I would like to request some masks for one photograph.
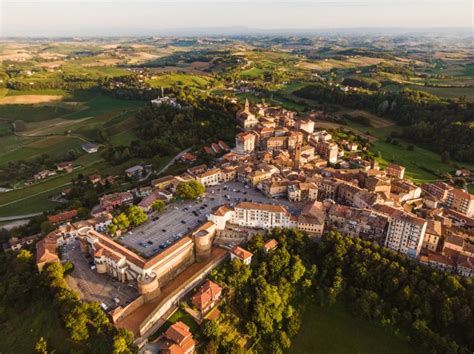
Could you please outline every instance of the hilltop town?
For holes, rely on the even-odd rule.
[[[372,354],[439,353],[466,354],[474,351],[474,154],[472,38],[430,33],[422,36],[408,35],[247,36],[2,39],[0,47],[0,240],[0,353],[77,353],[324,353],[357,352]]]
[[[311,112],[303,116],[289,110],[261,103],[252,106],[247,99],[234,118],[241,130],[235,135],[235,145],[232,149],[220,140],[203,151],[213,156],[211,165],[191,165],[184,174],[170,175],[153,180],[150,186],[124,192],[102,195],[99,205],[92,209],[93,218],[74,222],[78,212],[72,211],[50,216],[49,221],[58,227],[38,241],[36,237],[10,241],[4,248],[16,251],[36,240],[36,265],[40,273],[49,263],[71,261],[81,273],[79,284],[73,273],[68,281],[87,301],[99,301],[116,327],[130,329],[142,346],[195,287],[199,289],[191,300],[199,309],[194,313],[198,323],[214,313],[213,308],[221,299],[222,285],[206,280],[206,276],[229,257],[250,265],[252,254],[245,248],[255,235],[270,229],[296,229],[309,235],[316,243],[326,232],[337,231],[348,237],[356,237],[393,250],[420,263],[451,274],[474,278],[474,196],[440,181],[418,185],[405,178],[405,167],[389,163],[383,170],[374,160],[364,159],[365,144],[354,137],[342,138],[316,128],[320,112]],[[160,337],[157,343],[162,348],[180,347],[183,352],[191,352],[196,343],[185,324],[179,321]],[[143,218],[138,222],[120,226],[120,219],[125,206],[131,208],[138,192],[141,197],[134,207]],[[93,289],[95,282],[107,282],[111,278],[119,284],[130,284],[129,292],[113,285],[108,295]],[[179,157],[184,163],[193,164],[197,159],[195,151],[188,151]],[[270,239],[264,245],[268,253],[279,247],[276,239]],[[124,172],[129,175],[142,174],[144,167],[137,166]],[[185,195],[182,190],[194,188],[196,195]]]

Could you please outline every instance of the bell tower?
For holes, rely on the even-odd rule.
[[[244,112],[249,113],[250,113],[250,105],[248,99],[249,98],[246,98],[244,108]]]
[[[300,168],[301,160],[301,152],[302,144],[298,142],[295,147],[294,156],[294,167],[295,169],[299,169]]]

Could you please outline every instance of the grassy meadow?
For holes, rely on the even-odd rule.
[[[417,351],[405,340],[397,337],[386,330],[379,325],[365,320],[353,317],[340,304],[329,308],[324,308],[311,304],[307,308],[303,317],[300,331],[292,341],[292,345],[288,353],[301,354],[381,354],[421,354],[421,352]]]

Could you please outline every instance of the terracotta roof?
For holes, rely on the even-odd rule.
[[[201,287],[198,291],[192,298],[192,303],[196,306],[201,310],[205,308],[213,301],[220,297],[222,290],[220,286],[213,282],[208,279]]]
[[[243,260],[246,260],[253,256],[254,255],[250,252],[238,246],[235,246],[231,251],[234,255]]]
[[[222,216],[226,214],[226,213],[231,211],[231,209],[226,205],[222,205],[218,207],[212,213],[217,216]]]
[[[264,244],[264,248],[267,250],[271,250],[275,249],[278,245],[278,243],[275,239],[271,239]]]
[[[57,223],[65,221],[70,220],[77,216],[77,209],[72,209],[74,210],[67,211],[57,214],[48,216],[48,220],[52,223]]]
[[[184,340],[193,335],[191,333],[189,330],[189,327],[181,321],[179,321],[172,325],[165,331],[164,336],[168,339],[179,345],[180,344],[184,342]]]
[[[219,168],[215,168],[204,172],[205,173],[202,173],[200,177],[202,178],[211,176],[217,174],[219,174],[221,172]]]

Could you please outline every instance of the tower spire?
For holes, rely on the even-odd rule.
[[[250,112],[250,106],[248,98],[246,98],[245,102],[244,111],[246,112]]]

